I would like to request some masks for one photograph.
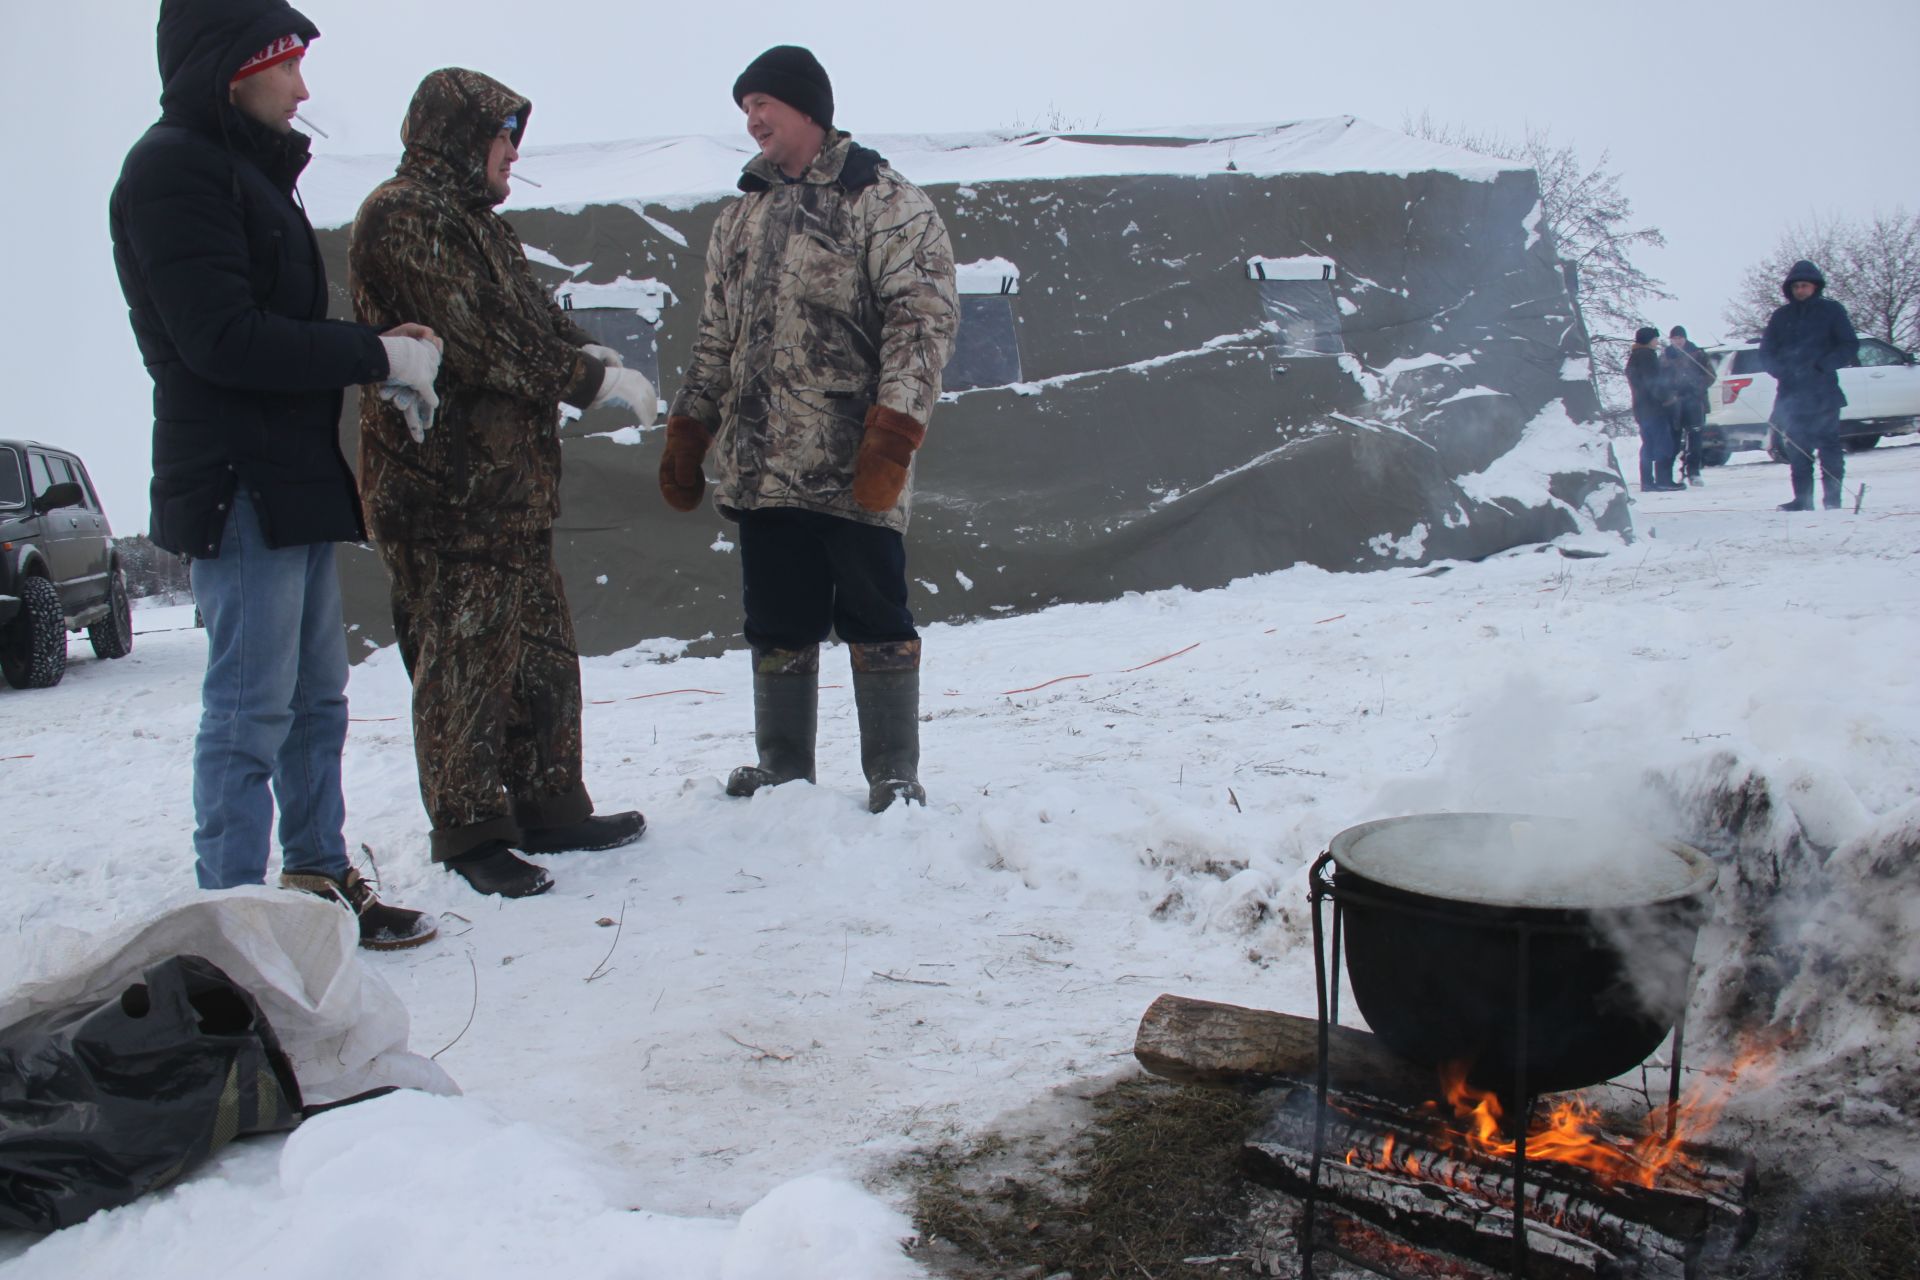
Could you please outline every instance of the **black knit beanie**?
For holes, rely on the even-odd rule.
[[[1659,336],[1657,329],[1650,326],[1642,326],[1635,333],[1635,344],[1644,345],[1656,342]]]
[[[753,60],[733,84],[733,98],[738,106],[749,93],[764,93],[802,112],[823,128],[832,129],[833,104],[832,87],[827,73],[811,52],[800,46],[780,45],[769,49]]]

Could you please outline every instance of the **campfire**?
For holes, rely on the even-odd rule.
[[[1178,1079],[1290,1081],[1242,1152],[1249,1176],[1299,1200],[1300,1275],[1311,1278],[1323,1254],[1390,1276],[1675,1277],[1697,1276],[1702,1258],[1738,1247],[1753,1235],[1754,1162],[1705,1141],[1731,1094],[1765,1056],[1751,1053],[1681,1096],[1682,1054],[1694,942],[1715,877],[1711,864],[1694,849],[1580,823],[1527,815],[1447,814],[1378,821],[1341,833],[1310,871],[1319,1016],[1309,1020],[1163,996],[1143,1018],[1135,1054],[1151,1071]],[[1669,1043],[1667,1102],[1646,1106],[1638,1132],[1619,1132],[1585,1090],[1639,1067],[1663,1041]],[[1342,972],[1373,1034],[1338,1025]]]
[[[1529,1117],[1523,1176],[1516,1178],[1516,1119],[1496,1093],[1472,1086],[1457,1065],[1436,1077],[1409,1067],[1369,1033],[1334,1027],[1328,1055],[1332,1087],[1324,1120],[1317,1115],[1318,1028],[1315,1020],[1168,995],[1158,999],[1142,1019],[1135,1054],[1155,1074],[1190,1082],[1279,1084],[1265,1121],[1244,1146],[1243,1163],[1250,1178],[1320,1210],[1311,1232],[1303,1209],[1297,1231],[1317,1249],[1383,1274],[1438,1279],[1522,1274],[1553,1280],[1616,1276],[1685,1277],[1697,1274],[1701,1259],[1726,1253],[1748,1240],[1758,1223],[1749,1205],[1757,1180],[1752,1160],[1704,1141],[1726,1100],[1763,1065],[1764,1054],[1747,1054],[1724,1072],[1702,1073],[1677,1106],[1648,1105],[1638,1133],[1621,1133],[1585,1093],[1543,1099]]]
[[[1586,1171],[1602,1188],[1622,1183],[1653,1189],[1669,1171],[1677,1181],[1697,1171],[1689,1151],[1712,1131],[1741,1079],[1755,1073],[1767,1058],[1758,1047],[1742,1052],[1727,1071],[1701,1080],[1681,1100],[1648,1110],[1641,1135],[1625,1143],[1605,1130],[1600,1108],[1581,1094],[1557,1099],[1529,1123],[1526,1154],[1530,1160],[1569,1165]],[[1457,1062],[1441,1069],[1440,1086],[1445,1105],[1430,1102],[1421,1109],[1437,1116],[1450,1113],[1450,1122],[1438,1122],[1432,1130],[1434,1142],[1443,1153],[1461,1150],[1475,1156],[1503,1159],[1515,1156],[1519,1145],[1506,1135],[1504,1108],[1497,1094],[1468,1084],[1466,1066]],[[1408,1154],[1395,1166],[1389,1137],[1378,1166],[1418,1174],[1417,1156]],[[1349,1164],[1359,1154],[1349,1151]]]

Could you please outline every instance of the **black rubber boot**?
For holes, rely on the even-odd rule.
[[[853,681],[860,732],[862,767],[869,784],[869,811],[876,814],[890,807],[896,798],[924,805],[927,797],[917,777],[919,761],[918,705],[920,641],[916,640],[888,644],[852,645]]]
[[[1814,509],[1812,499],[1812,479],[1810,467],[1804,474],[1796,467],[1791,473],[1793,496],[1791,501],[1780,505],[1778,509],[1784,511],[1810,511]]]
[[[309,893],[336,903],[353,912],[358,921],[360,947],[373,950],[399,950],[421,945],[437,937],[437,925],[422,912],[385,904],[356,869],[349,868],[343,881],[312,873],[283,873],[280,879],[281,887]]]
[[[592,815],[576,823],[550,827],[527,828],[511,846],[529,854],[549,854],[565,852],[612,849],[636,842],[645,832],[644,816],[636,810],[605,815]]]
[[[1823,494],[1823,506],[1829,510],[1840,509],[1843,505],[1844,494],[1843,489],[1843,481],[1841,477],[1823,469],[1821,475]]]
[[[550,890],[555,882],[545,870],[516,856],[504,841],[495,840],[486,842],[464,853],[446,860],[445,865],[464,878],[476,892],[508,898],[532,897]]]
[[[816,781],[815,749],[818,711],[818,645],[799,650],[755,650],[753,686],[757,764],[737,767],[731,774],[725,787],[728,796],[750,797],[761,788],[798,780]]]

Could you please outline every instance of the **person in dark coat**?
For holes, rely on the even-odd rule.
[[[1760,341],[1761,365],[1775,378],[1777,385],[1772,422],[1781,430],[1789,462],[1793,496],[1781,510],[1813,510],[1813,465],[1816,454],[1820,463],[1823,503],[1828,510],[1841,507],[1843,494],[1844,456],[1839,437],[1839,411],[1848,402],[1839,385],[1838,370],[1858,363],[1858,337],[1844,305],[1824,296],[1825,277],[1812,261],[1800,260],[1791,267],[1782,285],[1787,302],[1772,314]]]
[[[293,129],[295,110],[307,97],[301,62],[319,31],[283,0],[162,0],[157,31],[162,115],[130,150],[109,202],[114,260],[138,347],[155,385],[151,537],[163,549],[191,557],[191,581],[210,645],[193,766],[198,883],[210,890],[263,882],[277,801],[284,886],[318,893],[358,913],[362,946],[416,946],[436,933],[424,915],[381,903],[346,859],[341,764],[346,728],[347,655],[332,543],[364,538],[354,481],[337,441],[344,387],[372,383],[431,412],[439,353],[432,331],[410,323],[386,331],[327,318],[327,285],[318,246],[293,188],[308,159],[308,139]]]
[[[1641,437],[1640,464],[1640,491],[1645,492],[1674,491],[1685,487],[1674,482],[1672,471],[1677,450],[1668,402],[1668,390],[1661,376],[1660,356],[1657,349],[1658,331],[1650,326],[1644,326],[1636,331],[1634,344],[1628,355],[1625,371],[1632,398],[1632,409]]]
[[[1668,345],[1661,353],[1661,379],[1665,386],[1671,423],[1679,444],[1684,476],[1688,485],[1702,485],[1701,436],[1709,406],[1709,390],[1716,376],[1711,361],[1701,348],[1690,342],[1684,326],[1674,325],[1670,331]]]

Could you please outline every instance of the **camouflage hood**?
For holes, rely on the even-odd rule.
[[[401,137],[405,151],[399,174],[460,193],[463,199],[490,207],[497,202],[486,182],[486,163],[492,142],[504,122],[514,119],[513,142],[517,148],[526,130],[532,103],[485,74],[461,68],[447,68],[427,74],[415,92],[402,127]]]

